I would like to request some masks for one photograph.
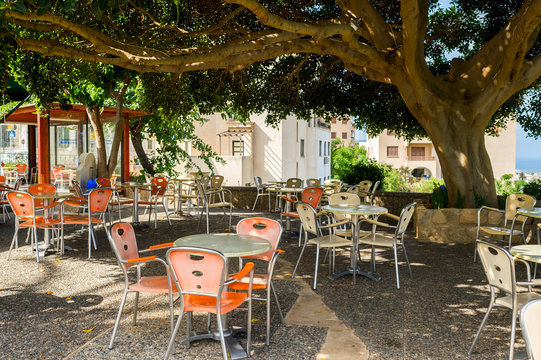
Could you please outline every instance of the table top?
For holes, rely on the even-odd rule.
[[[537,218],[541,218],[541,207],[535,207],[530,209],[522,208],[517,209],[517,213],[527,216]]]
[[[343,205],[326,205],[322,207],[322,211],[323,210],[336,213],[354,215],[379,215],[387,213],[389,211],[383,207],[367,205],[362,205],[354,206],[347,204]]]
[[[303,191],[305,189],[303,188],[289,188],[280,187],[276,188],[268,188],[267,191],[274,192],[293,193],[299,193]]]
[[[520,245],[511,247],[510,251],[512,255],[513,255],[524,260],[541,263],[541,245],[535,245]]]
[[[74,196],[74,194],[67,192],[58,192],[54,193],[40,193],[32,194],[32,196],[36,199],[63,199],[68,198]]]
[[[182,246],[199,247],[219,251],[227,257],[235,257],[255,255],[266,252],[271,249],[271,244],[263,238],[254,236],[234,234],[235,233],[212,233],[210,234],[198,234],[186,236],[178,239],[174,242],[174,246]]]
[[[130,182],[125,182],[120,184],[121,187],[133,187],[135,188],[140,187],[153,186],[156,184],[148,183]]]

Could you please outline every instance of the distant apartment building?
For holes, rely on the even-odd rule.
[[[343,143],[348,145],[355,143],[355,129],[353,125],[351,120],[342,120],[332,119],[330,127],[331,135],[331,140],[337,138],[341,139]]]
[[[366,147],[368,155],[379,162],[388,164],[395,168],[406,167],[412,171],[412,175],[416,177],[442,177],[441,167],[433,145],[429,139],[417,139],[410,141],[400,139],[395,136],[394,132],[388,130],[376,137],[367,137],[365,142],[359,142],[358,144]],[[485,136],[485,143],[493,168],[494,176],[498,178],[505,174],[515,174],[516,148],[516,122],[510,121],[505,129],[501,129],[499,136]]]
[[[280,122],[278,127],[274,128],[265,124],[265,115],[252,116],[246,124],[235,121],[223,120],[219,113],[211,116],[205,116],[210,120],[202,125],[196,127],[195,134],[207,144],[226,161],[225,165],[212,161],[216,173],[224,176],[226,185],[243,185],[254,182],[254,176],[260,176],[264,182],[275,180],[281,180],[293,177],[298,177],[302,179],[316,178],[322,181],[330,178],[330,145],[331,137],[329,124],[318,118],[313,118],[309,121],[301,120],[294,117],[288,117]],[[188,144],[186,148],[194,161],[205,171],[209,170],[202,160],[197,157],[198,153]]]

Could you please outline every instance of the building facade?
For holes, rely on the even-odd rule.
[[[207,144],[225,160],[226,164],[222,164],[213,160],[214,172],[225,177],[225,184],[233,186],[240,185],[253,184],[255,176],[260,176],[264,182],[275,180],[281,180],[293,177],[298,177],[302,179],[316,178],[322,181],[330,179],[330,125],[317,118],[313,118],[309,121],[301,120],[294,117],[287,117],[275,128],[265,125],[265,114],[250,117],[250,122],[243,124],[237,121],[231,121],[223,120],[219,114],[206,117],[210,120],[196,128],[195,134]],[[187,149],[195,163],[199,165],[204,172],[209,170],[202,160],[197,157],[198,153],[188,144]],[[177,171],[184,172],[180,166]]]
[[[349,145],[355,143],[355,129],[353,125],[351,120],[342,120],[332,119],[331,124],[331,140],[336,138],[340,138],[344,144]]]
[[[394,132],[387,130],[378,136],[372,138],[367,136],[366,141],[357,143],[366,147],[368,156],[373,158],[379,162],[388,164],[397,169],[403,167],[410,169],[414,177],[442,177],[441,167],[436,152],[432,143],[429,139],[417,139],[410,141],[404,140],[396,137]],[[500,130],[498,136],[485,135],[485,142],[487,151],[491,160],[494,176],[498,178],[505,174],[515,174],[516,150],[516,137],[517,125],[515,121],[509,121],[506,128]]]

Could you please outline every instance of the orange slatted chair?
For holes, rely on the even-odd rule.
[[[178,318],[166,352],[165,359],[169,358],[184,313],[188,313],[188,332],[186,344],[189,348],[190,341],[191,323],[192,312],[198,311],[216,314],[217,321],[223,356],[224,360],[228,360],[228,355],[225,342],[221,316],[228,313],[242,305],[246,301],[248,301],[247,330],[247,353],[250,354],[251,348],[251,295],[254,263],[247,263],[239,273],[229,276],[230,280],[224,281],[227,276],[227,264],[226,257],[221,253],[213,250],[189,247],[176,247],[168,250],[166,257],[177,288],[181,296],[181,312]],[[224,291],[227,287],[240,280],[248,274],[250,278],[248,292],[234,292]]]
[[[139,201],[138,204],[141,205],[145,205],[149,207],[149,224],[152,215],[152,211],[154,208],[155,216],[155,228],[157,228],[157,220],[158,202],[161,196],[161,202],[170,226],[171,224],[167,208],[166,199],[164,195],[167,191],[168,181],[165,177],[156,177],[151,180],[151,182],[153,185],[150,190],[143,188],[139,190],[150,191],[150,199],[147,201]]]
[[[32,244],[35,243],[37,263],[39,260],[39,255],[37,229],[49,229],[58,230],[60,233],[60,242],[63,247],[63,235],[62,212],[62,208],[61,203],[55,202],[43,208],[48,209],[59,206],[59,209],[57,217],[36,216],[35,207],[34,205],[36,200],[32,195],[26,192],[12,191],[7,194],[7,198],[12,208],[15,215],[15,231],[7,258],[9,259],[13,246],[18,247],[18,234],[19,228],[32,228]]]
[[[44,194],[50,194],[54,195],[56,192],[56,186],[51,184],[33,184],[35,185],[30,185],[28,188],[28,192],[33,195]],[[44,199],[35,199],[35,203],[34,205],[36,209],[37,210],[43,208],[44,204]]]
[[[53,169],[53,175],[55,180],[55,185],[60,187],[61,188],[66,188],[68,187],[71,180],[71,176],[69,174],[65,174],[64,172],[64,168],[61,166],[54,166]]]
[[[268,263],[266,272],[262,274],[254,274],[253,290],[266,290],[266,298],[252,298],[259,301],[265,301],[267,309],[266,328],[266,341],[267,347],[270,343],[270,311],[271,289],[274,296],[282,324],[284,323],[283,315],[280,306],[272,281],[273,271],[278,255],[284,252],[278,249],[278,245],[283,231],[281,224],[277,221],[272,219],[255,217],[243,219],[237,224],[237,233],[243,235],[250,235],[264,238],[271,243],[272,248],[268,251],[264,253],[252,256],[248,256],[240,258],[240,268],[242,268],[242,261],[246,259],[255,259],[265,261]],[[249,286],[248,282],[244,279],[230,285],[229,288],[239,291],[247,291]]]
[[[301,201],[308,204],[314,208],[317,209],[324,191],[323,187],[308,187],[303,190],[301,197]],[[290,211],[288,212],[281,212],[280,216],[280,220],[283,224],[283,216],[299,219],[299,215],[297,211]],[[302,221],[300,225],[299,235],[298,246],[301,247],[302,231]],[[282,195],[283,200],[294,203],[298,202],[294,199],[292,199]]]
[[[153,256],[139,257],[141,253],[163,248],[171,247],[174,243],[169,243],[151,246],[145,250],[138,250],[134,229],[129,223],[117,223],[112,226],[111,232],[108,236],[110,244],[116,256],[124,275],[125,287],[119,310],[108,349],[112,349],[125,303],[127,294],[131,292],[135,292],[135,299],[133,325],[136,325],[137,312],[139,293],[169,294],[170,317],[171,331],[173,331],[174,319],[172,294],[178,291],[172,284],[168,265],[163,259]],[[141,276],[141,265],[150,262],[157,262],[162,263],[165,267],[165,275],[157,276]],[[134,266],[137,268],[137,275],[136,282],[130,281],[128,274],[128,270]]]
[[[26,183],[28,183],[27,174],[27,170],[28,166],[25,164],[21,163],[16,165],[17,176],[25,179]]]
[[[83,210],[83,214],[85,212],[88,206],[88,200],[86,196],[84,195],[82,190],[79,184],[76,180],[72,180],[71,183],[76,195],[71,197],[63,202],[65,203],[63,204],[75,207]]]
[[[86,225],[89,227],[88,242],[88,257],[91,258],[92,242],[96,251],[97,249],[96,241],[93,226],[95,224],[103,224],[107,233],[104,217],[106,211],[112,194],[112,189],[106,188],[98,188],[90,192],[88,198],[88,211],[87,215],[68,215],[64,216],[63,221],[64,224],[82,225]]]
[[[115,207],[116,205],[118,212],[118,219],[120,222],[122,218],[121,213],[121,205],[133,205],[133,199],[121,199],[119,191],[127,188],[115,187],[113,191],[113,197],[109,204],[110,206]],[[100,177],[96,179],[98,186],[112,188],[112,182],[110,178]]]

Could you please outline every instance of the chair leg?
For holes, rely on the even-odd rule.
[[[109,346],[109,349],[112,349],[114,340],[115,339],[119,324],[123,310],[128,292],[126,288],[122,297],[122,298],[120,306],[115,323],[114,327]]]
[[[9,260],[11,252],[13,248],[15,243],[18,243],[18,227],[16,227],[14,235],[8,252],[7,259],[8,260]],[[18,219],[14,220],[17,221],[17,220]],[[30,228],[29,231],[31,230]]]
[[[38,244],[37,229],[35,225],[33,228],[33,231],[35,240],[36,254],[38,264],[39,262],[39,248]]]
[[[249,358],[251,355],[251,347],[252,325],[252,294],[247,294],[249,295],[248,302],[247,326],[247,354]],[[268,320],[267,325],[268,328],[270,322],[269,320],[271,319],[266,319]],[[267,304],[271,304],[270,303],[267,299]],[[267,338],[267,345],[268,343],[268,336]],[[268,334],[268,329],[267,331],[267,336]],[[266,316],[269,317],[269,315]]]
[[[174,341],[178,333],[183,315],[183,310],[181,310],[180,314],[178,317],[177,322],[174,329],[169,342],[164,359],[166,360],[168,359],[173,348]]]
[[[301,239],[303,229],[303,225],[301,221],[300,225],[299,234],[298,243],[298,247],[302,246],[301,245],[301,241],[302,237]]]
[[[272,282],[272,280],[270,284],[270,285],[275,298],[276,303],[278,310],[282,325],[283,323],[284,325],[284,319],[283,315],[278,299],[274,286]]]
[[[260,195],[259,196],[259,192],[256,197],[255,201],[252,208],[252,211],[254,211],[258,200]],[[269,207],[270,209],[270,204]]]
[[[190,346],[190,336],[192,328],[193,313],[192,312],[188,312],[187,315],[187,320],[186,324],[187,328],[186,337],[186,349],[188,350]]]
[[[229,223],[228,232],[232,231],[231,230],[232,213],[232,205],[230,205],[229,218]]]
[[[300,262],[302,256],[306,247],[307,242],[305,238],[305,241],[300,254],[298,259],[296,265],[292,274],[292,278],[296,277],[295,276],[296,271]],[[307,236],[305,231],[305,237]]]
[[[315,270],[314,281],[313,285],[313,289],[316,290],[317,286],[318,265],[319,263],[319,256],[320,248],[318,243],[316,253]]]
[[[270,280],[269,278],[269,284],[267,287],[266,306],[266,313],[267,311],[266,318],[266,345],[269,346],[270,344],[270,324],[271,320],[270,311],[270,293],[271,289]]]
[[[405,246],[403,242],[401,243],[402,247],[405,257],[408,267],[410,275],[410,277],[413,277],[412,274],[410,263],[408,258]]]
[[[491,289],[491,297],[489,306],[477,332],[473,342],[468,352],[468,356],[471,356],[472,352],[481,332],[485,325],[494,304],[494,290]]]
[[[206,210],[206,229],[208,235],[209,233],[209,209],[207,205]]]
[[[517,311],[515,306],[512,312],[512,325],[511,332],[510,347],[509,360],[513,360],[514,352],[514,348],[516,329],[517,315]]]
[[[138,306],[139,296],[139,292],[136,292],[135,297],[134,306],[133,321],[133,325],[136,325],[137,315]]]
[[[221,345],[223,356],[223,358],[224,360],[228,360],[228,351],[227,351],[224,337],[223,330],[222,322],[221,317],[219,313],[219,311],[217,311],[217,315],[216,315]]]
[[[399,276],[398,265],[397,252],[397,248],[395,245],[393,248],[395,264],[396,279],[397,283],[397,289],[399,289],[400,288],[399,283]]]
[[[168,212],[167,206],[166,203],[166,199],[164,196],[163,201],[163,207],[168,221],[170,226],[172,225]]]

